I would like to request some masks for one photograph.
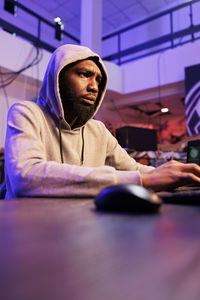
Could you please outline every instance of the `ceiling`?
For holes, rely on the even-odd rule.
[[[164,10],[178,5],[189,1],[185,0],[102,0],[103,13],[103,29],[102,27],[103,36],[109,33],[116,31],[116,29],[122,28],[129,24],[132,24],[139,20],[146,18],[152,15]],[[43,15],[43,13],[48,14],[49,18],[53,21],[55,17],[60,17],[64,25],[64,29],[68,32],[73,35],[77,38],[80,38],[80,24],[81,6],[81,2],[86,2],[82,0],[31,0],[30,4],[34,10],[39,14]],[[20,0],[19,2],[24,5],[28,6],[28,0]]]

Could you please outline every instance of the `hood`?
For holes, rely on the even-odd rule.
[[[103,63],[99,55],[93,52],[88,48],[83,46],[67,44],[59,47],[54,51],[48,64],[41,87],[39,94],[38,102],[43,106],[48,108],[55,117],[60,120],[64,120],[64,112],[60,95],[59,90],[59,75],[62,69],[68,65],[77,61],[83,60],[89,58],[95,57],[96,62],[102,73],[102,88],[98,97],[98,104],[95,112],[93,118],[102,103],[106,89],[107,83],[107,72]]]

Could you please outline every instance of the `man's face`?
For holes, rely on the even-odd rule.
[[[88,59],[81,61],[60,73],[60,92],[66,121],[73,127],[77,127],[81,126],[93,115],[97,105],[96,101],[98,96],[99,91],[99,87],[102,77],[101,71],[100,70],[94,61]]]

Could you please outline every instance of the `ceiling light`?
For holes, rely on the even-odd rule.
[[[61,23],[61,18],[59,17],[55,17],[54,20],[55,23]]]
[[[164,113],[166,113],[170,110],[166,107],[162,107],[164,108],[161,108],[161,112]]]
[[[62,41],[62,32],[64,28],[64,24],[62,22],[60,17],[56,17],[55,19],[54,17],[55,27],[55,38],[60,41]]]

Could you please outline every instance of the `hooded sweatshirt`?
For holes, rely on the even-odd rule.
[[[27,197],[93,197],[105,187],[118,184],[129,183],[141,185],[140,173],[151,171],[154,168],[137,163],[133,158],[131,158],[127,153],[118,143],[116,139],[106,128],[102,122],[93,119],[102,102],[106,90],[107,78],[107,72],[100,57],[96,54],[86,47],[68,44],[60,47],[53,53],[48,65],[36,103],[31,101],[21,101],[14,104],[10,109],[8,114],[7,129],[5,148],[5,176],[7,189],[6,198]],[[102,75],[101,91],[98,96],[98,101],[94,115],[81,127],[72,129],[65,119],[59,88],[59,75],[62,69],[70,64],[83,60],[95,58],[96,63],[101,71]]]

